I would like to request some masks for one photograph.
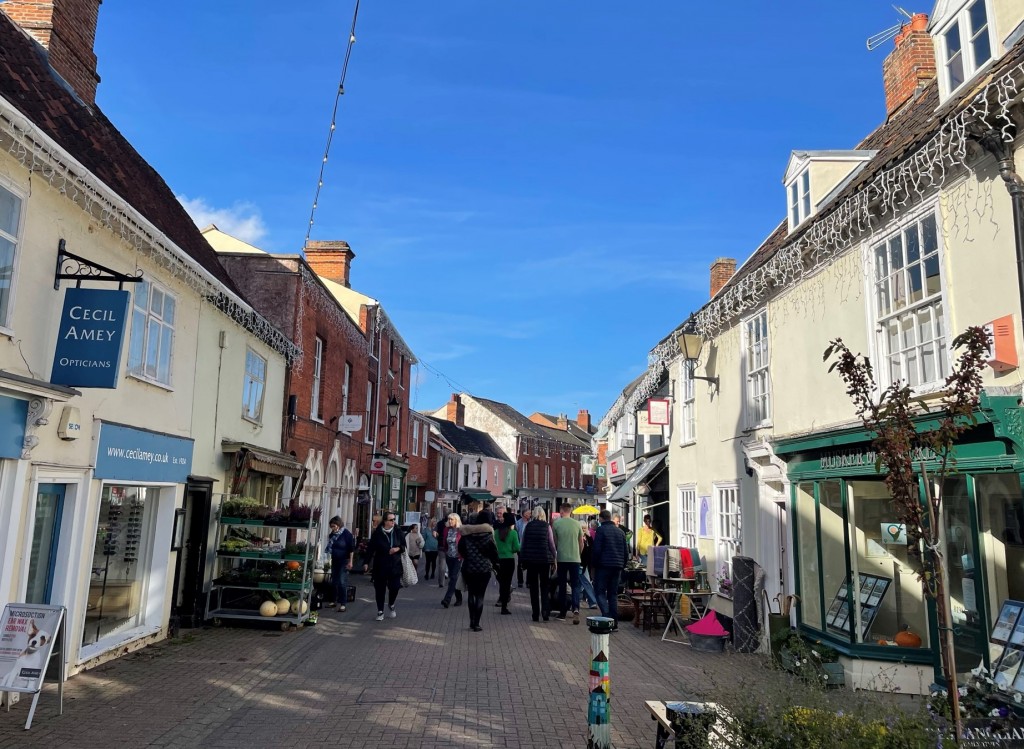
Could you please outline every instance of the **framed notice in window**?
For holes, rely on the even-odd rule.
[[[866,641],[874,619],[892,579],[881,576],[861,573],[858,577],[858,585],[851,590],[860,605],[861,619],[861,638]],[[842,583],[826,613],[826,629],[849,637],[855,628],[854,609],[848,599],[848,592],[851,588],[850,579],[848,576]]]

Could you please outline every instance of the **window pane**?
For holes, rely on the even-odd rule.
[[[148,303],[149,283],[147,282],[137,283],[134,298],[134,305],[143,310],[148,310]]]
[[[889,254],[892,271],[900,270],[904,264],[903,247],[902,239],[899,235],[889,240]]]
[[[150,320],[148,324],[147,344],[145,362],[145,375],[152,377],[157,377],[157,362],[159,354],[160,336],[160,324],[154,320]]]
[[[803,174],[801,179],[802,185],[803,201],[802,199],[803,213],[804,217],[809,216],[811,212],[811,206],[809,184],[809,172],[805,171]]]
[[[972,35],[975,35],[985,27],[987,23],[987,15],[984,0],[977,0],[969,10],[969,15]]]
[[[961,51],[961,44],[959,22],[953,24],[944,36],[946,48],[947,58],[951,58]]]
[[[132,324],[129,348],[129,354],[128,365],[129,371],[136,372],[141,372],[142,368],[145,343],[146,325],[146,315],[137,309],[133,312],[132,319]]]
[[[884,243],[874,247],[875,257],[875,277],[877,281],[883,279],[889,274],[888,261],[885,244]]]
[[[175,314],[175,302],[174,298],[168,295],[163,295],[163,312],[162,317],[167,323],[173,326]]]
[[[925,259],[924,270],[926,289],[926,295],[931,296],[939,293],[941,288],[939,265],[939,259],[937,254],[933,254]]]
[[[165,326],[161,326],[160,356],[157,374],[157,378],[161,383],[170,384],[170,365],[173,337],[173,332],[171,328]]]
[[[920,260],[920,244],[918,234],[918,226],[916,225],[904,231],[904,238],[906,249],[906,261],[908,266]]]
[[[958,53],[949,60],[946,66],[947,72],[948,83],[950,90],[954,90],[960,86],[965,80],[963,61],[962,55]]]
[[[798,189],[795,181],[790,187],[790,197],[791,217],[791,221],[794,226],[799,223],[799,208]]]
[[[974,63],[977,68],[986,63],[991,57],[991,47],[987,29],[975,38],[972,43],[974,58]]]
[[[151,289],[150,308],[151,314],[158,316],[162,316],[163,310],[163,301],[164,295],[159,289],[153,288]]]
[[[21,202],[15,195],[1,188],[0,189],[0,230],[14,237],[17,237],[19,225]]]
[[[10,294],[12,286],[13,267],[15,258],[15,245],[0,236],[0,323],[7,324],[10,301]]]
[[[919,263],[908,268],[907,278],[908,288],[908,299],[910,303],[920,301],[923,297],[922,284],[922,270]]]

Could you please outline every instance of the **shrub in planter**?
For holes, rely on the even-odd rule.
[[[267,509],[265,505],[257,499],[252,497],[234,497],[223,501],[221,508],[221,517],[228,517],[244,519],[258,519],[265,516]]]

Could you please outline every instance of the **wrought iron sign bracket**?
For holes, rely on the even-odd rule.
[[[117,282],[121,291],[125,283],[139,283],[142,279],[143,271],[138,270],[135,275],[121,273],[86,259],[71,252],[66,249],[66,241],[62,238],[59,243],[55,273],[54,289],[59,290],[61,280],[72,280],[76,282],[76,287],[80,288],[82,281]]]

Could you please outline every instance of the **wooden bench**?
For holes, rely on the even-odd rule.
[[[691,702],[647,700],[645,705],[657,725],[656,749],[666,749],[670,738],[674,738],[673,749],[732,749],[738,745],[727,726],[728,713],[714,702]],[[666,704],[682,707],[684,711],[675,711],[676,721],[671,720]]]

